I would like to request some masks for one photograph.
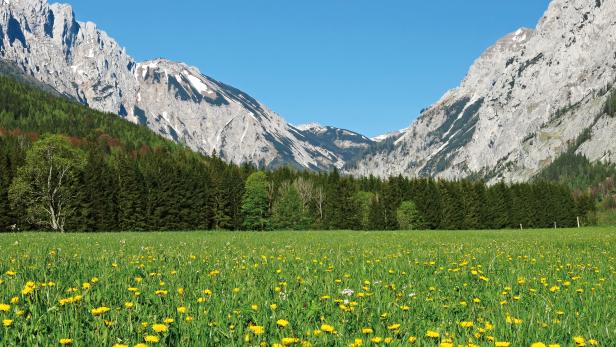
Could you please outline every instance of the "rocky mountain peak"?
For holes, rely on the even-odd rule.
[[[500,180],[521,181],[529,179],[571,146],[585,129],[592,134],[577,150],[592,160],[616,161],[616,143],[610,139],[616,131],[616,122],[601,112],[616,78],[616,0],[553,0],[535,30],[522,28],[507,35],[485,51],[474,63],[460,86],[449,91],[435,104],[423,113],[397,141],[394,146],[366,156],[349,167],[348,172],[356,174],[398,175],[426,175],[451,178],[482,176],[494,181]]]
[[[115,113],[132,122],[144,125],[163,136],[185,144],[196,151],[206,154],[215,152],[226,160],[237,163],[247,162],[266,167],[289,165],[305,169],[326,169],[344,164],[347,153],[291,126],[278,115],[246,93],[204,75],[195,67],[161,58],[138,63],[114,40],[92,22],[77,22],[71,6],[63,4],[49,4],[44,0],[1,0],[0,15],[0,57],[60,93],[74,98],[95,109]]]

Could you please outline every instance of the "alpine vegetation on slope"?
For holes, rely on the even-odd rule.
[[[70,96],[95,109],[115,113],[135,123],[141,124],[166,137],[185,144],[194,150],[206,154],[216,153],[224,159],[235,163],[248,162],[265,167],[289,165],[299,168],[324,169],[343,165],[346,154],[333,152],[286,122],[275,113],[245,93],[203,75],[194,67],[161,59],[138,63],[116,42],[90,22],[84,23],[76,21],[71,6],[60,4],[48,4],[46,0],[5,0],[0,3],[0,57],[13,63],[25,73],[48,85],[59,93]]]
[[[452,182],[394,177],[388,179],[343,177],[335,170],[330,173],[299,172],[286,167],[263,172],[249,165],[236,166],[215,158],[203,156],[158,135],[146,128],[127,122],[112,114],[104,114],[64,98],[56,97],[32,87],[5,77],[0,78],[0,231],[43,229],[79,231],[233,229],[261,230],[270,229],[418,229],[422,228],[471,229],[517,227],[521,224],[526,228],[575,225],[576,216],[592,222],[593,207],[586,204],[589,200],[583,195],[574,196],[566,186],[541,182],[487,186],[483,183],[464,180]]]
[[[421,114],[418,120],[391,146],[371,154],[348,166],[348,172],[358,174],[425,176],[456,178],[478,175],[494,181],[502,180],[523,181],[532,177],[567,149],[586,128],[590,135],[577,148],[578,153],[586,155],[592,161],[616,161],[616,142],[612,139],[616,131],[616,120],[608,115],[604,108],[616,74],[616,1],[553,0],[535,30],[522,28],[498,41],[478,58],[459,87],[449,91],[434,105]]]

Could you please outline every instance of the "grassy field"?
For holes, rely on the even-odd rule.
[[[165,345],[174,346],[268,346],[287,345],[310,346],[368,346],[381,344],[431,346],[529,346],[538,342],[563,346],[616,346],[616,228],[598,228],[581,230],[430,232],[302,232],[234,233],[212,232],[172,233],[48,234],[42,233],[0,234],[0,346],[57,346],[64,343],[79,346]]]

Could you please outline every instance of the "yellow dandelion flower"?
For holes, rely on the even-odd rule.
[[[417,337],[415,336],[410,336],[407,340],[409,343],[413,344],[417,342]]]
[[[433,338],[438,338],[440,337],[440,333],[436,331],[428,330],[426,333],[426,337]]]
[[[361,329],[361,332],[364,334],[372,334],[374,332],[372,328],[368,327],[365,327]]]
[[[392,331],[399,330],[399,329],[401,325],[402,324],[392,324],[388,326],[387,327],[388,330]]]
[[[187,312],[187,308],[183,306],[177,308],[177,312],[180,314],[185,314]]]
[[[354,343],[349,344],[349,347],[359,347],[363,346],[363,340],[359,338],[355,338],[353,342]]]
[[[156,336],[150,335],[148,335],[144,337],[144,341],[146,342],[153,343],[158,343],[160,340],[160,338]]]
[[[291,337],[285,337],[281,339],[281,342],[283,346],[288,346],[299,343],[300,341],[300,339],[299,338]]]
[[[167,332],[168,330],[168,326],[164,324],[153,324],[151,327],[153,331],[158,332],[156,333]]]
[[[9,312],[10,310],[10,305],[6,304],[0,304],[0,312]]]
[[[59,338],[59,343],[64,346],[69,345],[71,345],[73,343],[73,339],[69,338],[61,338],[60,340]]]
[[[277,320],[276,324],[280,327],[286,327],[289,323],[288,321],[283,319],[278,319],[280,320]]]
[[[474,322],[470,321],[463,321],[459,323],[459,326],[463,328],[470,328],[474,326]]]
[[[577,346],[585,346],[586,344],[585,338],[581,336],[576,336],[572,338],[574,342]]]
[[[28,295],[32,293],[36,288],[36,286],[34,282],[32,281],[28,281],[25,285],[21,292],[22,295]]]
[[[110,311],[110,308],[108,307],[103,306],[97,308],[91,309],[91,314],[95,316],[97,316],[101,315]]]
[[[335,330],[333,326],[327,324],[323,324],[320,329],[321,331],[332,334],[335,333]]]
[[[263,326],[255,325],[251,325],[250,327],[249,325],[249,329],[253,334],[258,335],[264,334],[265,330]]]
[[[9,319],[4,319],[2,322],[3,326],[5,327],[9,327],[13,324],[13,320]]]

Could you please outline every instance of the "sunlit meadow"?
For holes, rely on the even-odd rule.
[[[616,229],[597,228],[569,230],[469,232],[301,232],[233,233],[217,232],[74,234],[1,234],[0,242],[0,346],[290,346],[375,346],[379,345],[454,346],[616,346],[616,284]]]

